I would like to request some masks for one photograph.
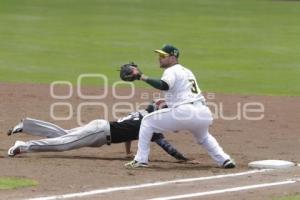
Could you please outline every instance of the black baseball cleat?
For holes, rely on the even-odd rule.
[[[13,134],[19,133],[23,131],[23,121],[20,122],[20,123],[15,126],[11,128],[7,131],[7,135],[9,136]]]
[[[223,168],[227,169],[231,169],[236,167],[236,165],[234,161],[230,159],[226,159],[228,160],[225,160],[222,166],[223,166]]]

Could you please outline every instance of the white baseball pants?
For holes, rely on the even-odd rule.
[[[213,120],[211,112],[207,106],[203,105],[201,101],[196,102],[187,104],[180,105],[176,107],[163,109],[149,114],[144,117],[142,121],[139,135],[138,146],[138,150],[134,160],[144,163],[148,163],[148,159],[150,151],[150,141],[154,132],[162,132],[171,131],[175,132],[181,130],[189,130],[194,136],[197,142],[203,146],[214,161],[220,166],[222,166],[223,162],[231,157],[225,153],[216,140],[208,131],[209,127],[212,123]]]

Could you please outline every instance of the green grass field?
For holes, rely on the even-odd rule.
[[[147,75],[161,76],[161,71],[158,66],[157,56],[153,53],[153,49],[159,48],[165,43],[175,44],[181,51],[181,63],[193,70],[197,77],[203,91],[230,93],[281,95],[300,96],[300,90],[300,5],[300,1],[265,0],[150,0],[21,0],[0,0],[0,82],[49,83],[56,80],[67,80],[75,83],[78,76],[83,73],[102,73],[108,75],[111,84],[119,79],[116,68],[123,63],[130,61],[136,61]],[[141,87],[146,84],[136,84]],[[90,84],[98,82],[94,80]]]
[[[25,187],[37,186],[38,184],[38,182],[30,179],[18,177],[0,177],[0,191],[3,190],[11,189],[15,189]]]
[[[278,198],[274,198],[274,200],[300,200],[300,195],[295,195],[297,196],[290,196]]]

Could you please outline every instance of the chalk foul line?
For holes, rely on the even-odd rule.
[[[26,199],[27,200],[53,200],[66,199],[71,198],[88,196],[107,193],[115,192],[120,191],[126,191],[136,189],[152,187],[165,185],[182,183],[200,181],[218,179],[224,178],[241,176],[246,175],[265,172],[268,171],[272,171],[269,169],[265,169],[263,170],[252,170],[244,172],[228,174],[212,176],[204,177],[181,179],[167,181],[148,183],[128,186],[118,187],[112,187],[104,189],[101,189],[84,192],[72,193],[60,195],[50,196],[46,197],[42,197]]]
[[[288,181],[275,182],[260,184],[244,186],[217,190],[208,191],[206,192],[192,193],[181,195],[172,196],[155,198],[149,199],[147,200],[169,200],[182,199],[196,197],[212,195],[231,192],[236,192],[246,190],[248,190],[260,188],[272,187],[281,185],[292,184],[298,182],[295,180],[286,180]]]

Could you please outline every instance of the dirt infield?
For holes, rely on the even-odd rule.
[[[115,98],[110,89],[106,98],[102,100],[85,100],[74,94],[70,99],[57,99],[50,97],[50,85],[12,84],[1,83],[0,88],[0,132],[0,176],[18,176],[36,179],[39,183],[38,187],[0,191],[0,199],[19,199],[75,193],[113,187],[117,187],[177,179],[211,176],[248,171],[247,163],[254,160],[271,159],[283,159],[300,163],[300,148],[299,125],[300,113],[300,97],[245,96],[206,93],[209,105],[217,118],[210,130],[225,150],[236,160],[238,167],[233,170],[226,170],[218,168],[199,145],[194,142],[191,134],[185,132],[181,134],[166,134],[166,138],[188,157],[200,160],[202,164],[196,165],[179,163],[152,144],[151,161],[149,169],[137,170],[127,170],[123,166],[126,161],[123,144],[114,145],[97,148],[87,148],[59,153],[47,153],[23,154],[14,158],[7,158],[7,150],[17,140],[30,140],[39,138],[23,134],[15,135],[10,137],[6,136],[7,129],[24,117],[30,117],[50,121],[66,128],[77,126],[79,104],[86,102],[100,102],[108,105],[109,111],[120,99]],[[96,196],[81,197],[81,199],[143,199],[189,193],[202,192],[236,187],[244,185],[251,185],[293,179],[299,179],[299,166],[289,170],[278,170],[250,175],[205,181],[171,185],[160,187],[100,194]],[[219,194],[201,197],[194,197],[193,199],[243,199],[272,199],[273,197],[300,193],[299,181],[294,184],[229,193]],[[73,112],[69,121],[54,121],[50,115],[50,106],[57,102],[70,103]],[[85,122],[97,118],[103,118],[103,108],[95,107],[82,107],[81,121]],[[133,97],[127,101],[133,103],[133,107],[137,107],[135,102],[141,103],[150,100],[156,91],[152,90],[136,90]],[[86,95],[99,95],[104,89],[90,87],[84,89]],[[65,106],[55,110],[55,117],[65,117],[69,114]],[[55,94],[66,94],[66,88],[61,87],[55,90]],[[124,89],[118,89],[118,95],[124,95],[131,92]],[[113,120],[113,113],[109,112],[108,116],[109,120]],[[248,120],[257,117],[264,116],[262,120]],[[263,105],[264,111],[260,112],[257,105]],[[137,142],[132,148],[135,152]]]

